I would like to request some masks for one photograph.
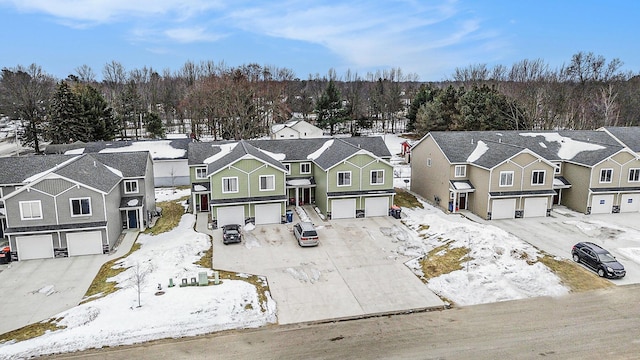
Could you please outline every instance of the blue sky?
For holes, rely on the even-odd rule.
[[[572,55],[580,51],[602,55],[608,60],[618,58],[624,63],[623,70],[640,73],[640,47],[634,42],[640,32],[640,1],[550,0],[459,0],[334,1],[276,0],[265,1],[225,0],[0,0],[0,67],[36,64],[55,77],[64,78],[82,64],[90,66],[100,79],[105,64],[115,60],[129,70],[146,66],[161,72],[166,68],[176,72],[187,61],[212,61],[232,66],[255,63],[292,69],[298,78],[305,79],[311,74],[326,75],[331,68],[340,76],[349,69],[364,77],[369,72],[393,68],[418,75],[420,81],[438,81],[450,78],[456,69],[478,64],[510,66],[523,59],[542,59],[554,69],[569,63]]]

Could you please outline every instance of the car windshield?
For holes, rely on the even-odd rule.
[[[605,263],[610,262],[616,262],[617,260],[609,253],[600,253],[599,256],[600,261]]]

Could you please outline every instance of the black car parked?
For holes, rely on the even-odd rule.
[[[573,246],[572,251],[573,261],[582,263],[593,270],[597,272],[600,277],[615,278],[621,278],[625,276],[626,272],[623,265],[618,262],[615,257],[606,250],[596,244],[589,242],[580,242]]]
[[[229,224],[231,225],[226,225],[222,227],[223,233],[223,244],[227,245],[231,243],[240,243],[242,238],[241,229],[240,225],[236,224]]]

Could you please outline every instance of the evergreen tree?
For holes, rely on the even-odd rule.
[[[318,100],[316,106],[316,110],[318,114],[317,123],[320,128],[330,128],[330,134],[333,135],[335,130],[335,125],[343,122],[346,118],[345,110],[343,109],[341,95],[333,80],[330,80],[325,90]]]
[[[411,103],[408,113],[407,118],[408,120],[406,130],[407,131],[411,132],[415,130],[416,122],[416,117],[420,108],[427,103],[432,101],[436,90],[430,86],[422,84],[419,89]]]
[[[152,138],[165,138],[165,130],[162,121],[159,115],[153,112],[151,112],[146,114],[146,122],[147,130],[149,134]]]
[[[90,132],[86,123],[86,119],[81,116],[81,107],[79,99],[71,90],[67,82],[62,81],[58,83],[51,104],[51,108],[49,114],[49,121],[46,130],[46,136],[53,144],[59,144],[70,143],[76,141],[88,141],[90,138]]]
[[[81,104],[82,116],[87,124],[90,135],[90,141],[109,141],[114,139],[119,129],[117,120],[107,102],[100,92],[94,87],[90,85],[81,85],[75,88]]]

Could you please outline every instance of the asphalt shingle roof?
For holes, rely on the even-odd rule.
[[[209,175],[216,172],[220,169],[230,165],[241,159],[243,156],[249,155],[271,165],[276,168],[286,172],[284,165],[270,156],[256,148],[245,140],[240,140],[236,146],[227,154],[207,165],[207,174]]]
[[[146,175],[147,165],[147,161],[149,156],[149,152],[129,152],[125,153],[100,153],[90,154],[103,164],[118,170],[122,173],[124,178],[143,177]]]
[[[0,184],[20,184],[26,179],[35,175],[51,169],[69,160],[72,156],[58,155],[31,155],[33,156],[9,157],[0,157]]]
[[[53,171],[55,173],[77,182],[94,188],[103,192],[108,193],[123,179],[104,165],[91,155],[86,154]]]
[[[635,152],[640,153],[640,127],[636,126],[637,127],[605,127],[605,130],[612,134],[616,138],[625,145]]]
[[[127,152],[144,151],[148,151],[154,160],[173,159],[187,159],[188,155],[188,150],[189,144],[194,141],[188,138],[183,139],[155,140],[123,141],[103,141],[84,143],[79,142],[71,144],[48,145],[44,153],[51,154],[63,154],[69,150],[84,149],[82,153],[98,153],[98,152],[127,147],[132,147],[132,151],[122,150]],[[183,150],[180,156],[169,156],[164,152],[161,151],[157,152],[153,150],[158,149],[158,145],[164,145],[165,143],[168,149]]]

